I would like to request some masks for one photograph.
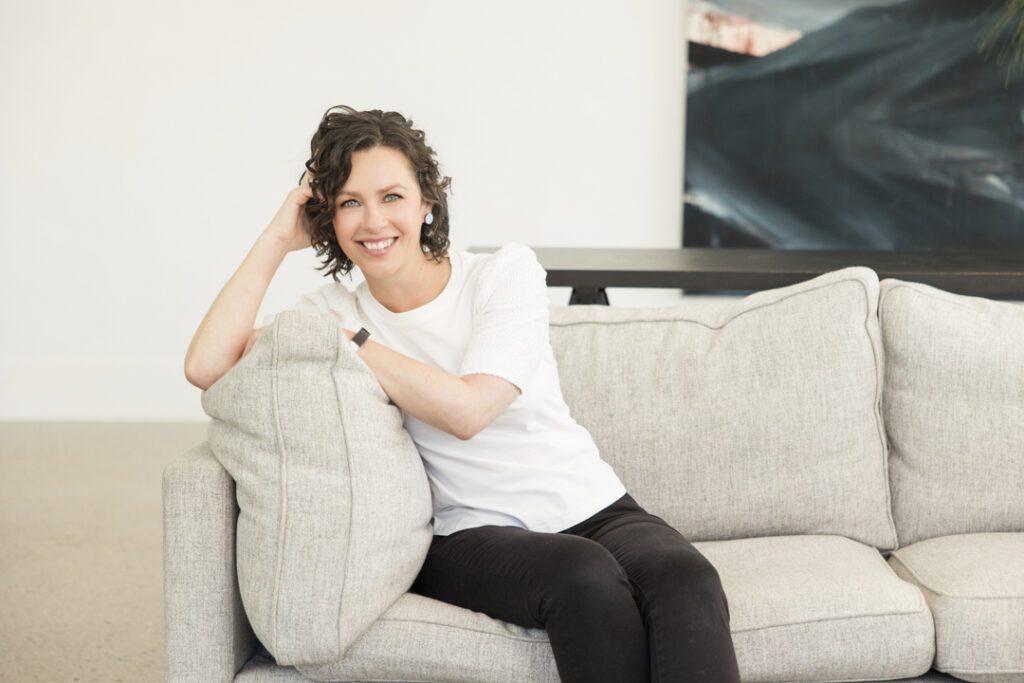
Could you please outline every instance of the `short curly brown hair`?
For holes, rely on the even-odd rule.
[[[351,158],[353,153],[381,146],[389,147],[402,152],[409,162],[424,200],[432,203],[433,223],[421,226],[420,248],[438,262],[447,255],[449,247],[449,215],[447,197],[452,178],[441,176],[434,150],[426,144],[424,131],[413,128],[413,121],[396,112],[384,112],[380,110],[358,111],[345,105],[336,105],[326,111],[310,143],[311,156],[304,165],[312,175],[310,186],[314,195],[304,207],[310,221],[311,241],[317,256],[328,256],[318,270],[329,268],[328,274],[338,283],[338,272],[346,276],[355,265],[340,247],[333,228],[334,202],[351,173]]]

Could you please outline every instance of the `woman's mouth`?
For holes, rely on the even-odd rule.
[[[374,241],[369,241],[357,242],[362,247],[363,251],[373,256],[379,257],[389,252],[393,244],[397,241],[397,237],[392,237]]]

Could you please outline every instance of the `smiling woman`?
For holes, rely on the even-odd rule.
[[[546,274],[531,248],[512,242],[487,255],[449,249],[448,185],[422,132],[400,113],[330,108],[313,137],[305,174],[202,322],[186,361],[190,381],[206,389],[230,368],[256,337],[251,324],[269,281],[286,252],[313,245],[335,281],[302,296],[295,307],[333,317],[350,340],[361,329],[355,354],[366,363],[390,400],[402,410],[403,424],[423,461],[433,504],[432,543],[411,591],[520,625],[546,628],[562,681],[700,680],[739,683],[730,631],[728,607],[716,570],[678,531],[637,504],[600,453],[590,433],[572,418],[562,393],[549,333]],[[337,280],[356,266],[366,279],[352,291]]]

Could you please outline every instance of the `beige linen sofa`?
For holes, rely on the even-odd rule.
[[[623,309],[601,306],[552,306],[549,329],[566,403],[639,503],[680,530],[716,566],[729,602],[732,633],[744,682],[909,681],[1024,682],[1024,312],[1024,306],[950,294],[921,284],[879,279],[870,269],[855,266],[801,283],[727,302],[686,301],[663,309]],[[239,509],[232,480],[204,441],[166,469],[163,480],[167,681],[238,681],[557,682],[557,674],[545,630],[525,628],[406,591],[335,661],[280,667],[254,634],[240,599],[235,548]]]

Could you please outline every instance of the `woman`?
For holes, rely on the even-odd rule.
[[[434,538],[412,591],[523,626],[546,628],[561,679],[567,682],[740,681],[729,628],[728,604],[715,568],[675,529],[637,504],[599,453],[589,433],[572,419],[562,396],[548,333],[548,303],[544,271],[529,248],[509,243],[492,255],[449,251],[448,185],[422,132],[397,112],[359,111],[344,106],[327,110],[313,139],[305,173],[202,321],[185,360],[189,381],[205,390],[245,354],[259,333],[251,328],[269,282],[286,253],[314,245],[336,281],[302,297],[297,307],[337,316],[350,340],[361,327],[371,334],[355,351],[375,374],[386,394],[403,411],[404,423],[422,455],[434,497]],[[356,265],[366,278],[353,292],[337,282],[336,273],[346,274]]]

